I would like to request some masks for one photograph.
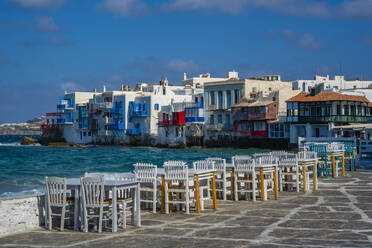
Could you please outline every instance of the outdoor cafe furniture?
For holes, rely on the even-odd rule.
[[[311,183],[313,185],[313,189],[314,191],[318,189],[318,185],[317,180],[318,174],[317,172],[318,168],[317,163],[318,165],[318,159],[317,154],[319,154],[315,151],[302,151],[298,153],[298,162],[301,176],[302,180],[301,184],[304,192],[310,191],[310,187]]]
[[[199,196],[201,205],[201,209],[203,212],[204,208],[204,202],[207,200],[211,199],[211,185],[214,179],[214,183],[215,181],[215,173],[214,162],[210,160],[201,160],[197,161],[193,161],[193,169],[196,171],[214,171],[214,176],[211,176],[207,174],[202,174],[199,178]]]
[[[104,188],[105,196],[110,195],[111,197],[106,200],[111,201],[112,221],[112,232],[117,232],[118,202],[124,204],[123,201],[128,202],[124,199],[118,199],[118,195],[129,191],[135,207],[132,208],[132,224],[137,226],[137,227],[141,226],[140,205],[140,183],[134,180],[134,174],[130,173],[117,173],[115,174],[107,174],[106,177],[97,175],[96,178],[100,178],[104,179]],[[74,214],[74,230],[78,230],[79,225],[78,222],[80,212],[80,217],[82,221],[84,218],[83,204],[84,204],[81,190],[80,190],[82,186],[80,178],[68,178],[67,181],[67,188],[72,188],[75,192],[75,210],[80,206],[81,211],[75,211]],[[84,230],[85,227],[83,221],[81,226]],[[135,214],[137,218],[135,222]]]
[[[338,177],[341,171],[343,177],[345,175],[344,158],[344,154],[345,148],[344,144],[336,142],[332,142],[332,143],[328,145],[328,150],[330,154],[332,161],[332,173],[333,177]]]
[[[48,229],[52,230],[53,216],[60,216],[60,230],[63,231],[66,217],[66,213],[70,213],[73,211],[77,212],[77,208],[74,208],[75,199],[70,196],[71,190],[68,190],[67,187],[66,178],[50,177],[45,177],[46,187],[46,205],[45,224]],[[61,211],[53,211],[59,209]]]
[[[162,193],[161,208],[162,212],[170,213],[175,205],[180,205],[185,207],[186,214],[189,214],[190,210],[190,204],[194,203],[197,213],[201,213],[201,204],[199,183],[200,179],[211,178],[212,182],[211,186],[212,188],[213,208],[217,209],[216,189],[214,177],[215,169],[211,170],[207,169],[203,170],[198,170],[190,169],[184,161],[168,161],[164,163],[163,168],[158,168],[158,177],[161,177],[162,183]]]
[[[227,200],[227,195],[230,187],[234,187],[231,185],[231,181],[228,180],[232,178],[231,177],[230,173],[228,173],[228,167],[227,169],[226,159],[215,157],[211,157],[206,159],[214,162],[215,175],[216,187],[217,197],[218,197],[223,200]]]
[[[356,147],[354,143],[355,142],[342,142],[344,145],[344,163],[345,169],[349,167],[349,171],[355,171],[356,169],[356,160],[357,154]]]
[[[147,208],[150,203],[152,205],[152,209],[153,213],[156,213],[157,204],[158,200],[158,185],[157,170],[157,166],[152,164],[141,163],[137,163],[135,164],[134,165],[134,170],[136,181],[140,182],[141,186],[141,203],[145,203],[145,204]]]
[[[289,190],[295,189],[298,193],[300,190],[300,171],[298,159],[298,155],[293,153],[281,153],[278,157],[278,169],[279,187],[280,191],[283,191],[283,187]]]
[[[256,193],[260,192],[257,188],[257,180],[256,176],[255,163],[254,159],[248,156],[233,156],[232,159],[232,163],[234,167],[234,175],[233,179],[234,187],[234,197],[235,201],[239,201],[240,195],[245,195],[246,199],[250,198],[254,201],[256,201]]]

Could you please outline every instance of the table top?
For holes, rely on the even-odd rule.
[[[112,187],[119,186],[129,186],[138,184],[140,182],[134,181],[126,181],[114,180],[110,179],[104,181],[104,186]],[[80,186],[80,178],[68,178],[67,181],[67,185],[72,186]]]
[[[189,176],[191,177],[196,175],[197,173],[198,175],[205,174],[209,174],[214,172],[216,170],[194,170],[193,168],[189,168],[188,171]],[[165,169],[163,168],[158,168],[157,171],[158,176],[162,176],[165,175]]]

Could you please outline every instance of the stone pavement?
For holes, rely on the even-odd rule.
[[[60,232],[56,230],[51,232],[41,229],[30,232],[0,238],[0,247],[145,247],[275,247],[372,247],[372,171],[358,171],[336,179],[320,180],[318,191],[306,193],[282,192],[278,201],[270,200],[263,202],[240,201],[240,202],[218,201],[218,211],[208,210],[199,215],[194,213],[188,215],[178,212],[169,215],[161,214],[154,214],[143,211],[141,228],[128,227],[125,231],[119,228],[119,232],[115,234],[106,231],[100,234],[93,232],[87,233],[68,231]]]

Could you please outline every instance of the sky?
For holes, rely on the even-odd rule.
[[[241,78],[258,77],[268,74],[280,74],[283,80],[312,79],[315,74],[332,76],[342,73],[347,78],[358,78],[362,80],[372,80],[372,0],[330,0],[326,1],[306,0],[101,0],[0,0],[0,123],[25,121],[56,110],[57,101],[67,91],[92,91],[95,87],[99,92],[105,84],[108,90],[119,90],[122,83],[134,86],[137,82],[154,83],[165,77],[174,85],[180,84],[185,71],[189,77],[209,72],[214,77],[224,77],[227,71],[236,70]]]

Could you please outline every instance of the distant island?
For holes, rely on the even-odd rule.
[[[27,121],[24,123],[8,123],[0,124],[0,135],[40,135],[42,134],[41,129],[41,125],[44,123],[45,117],[41,116],[43,117],[33,118],[35,119]]]

